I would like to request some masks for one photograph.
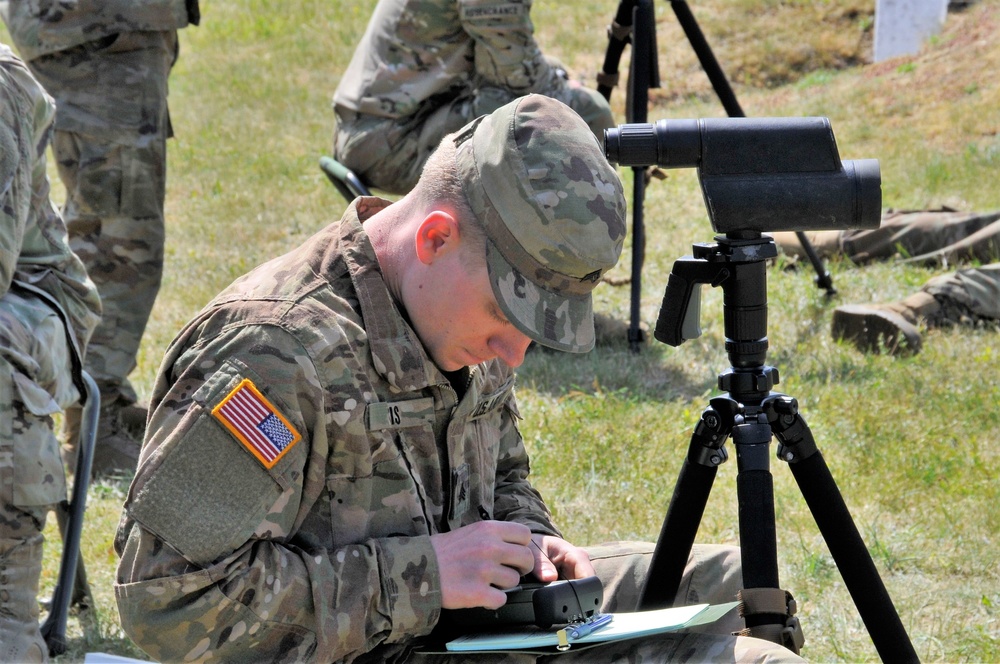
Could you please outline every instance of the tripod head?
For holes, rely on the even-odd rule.
[[[777,256],[777,249],[770,236],[749,232],[743,238],[736,233],[717,237],[714,243],[696,243],[693,247],[693,255],[680,258],[675,262],[667,284],[653,335],[657,340],[676,347],[686,340],[700,336],[699,318],[700,310],[700,284],[723,288],[724,320],[726,348],[733,371],[734,385],[720,385],[724,390],[741,394],[760,393],[762,399],[778,381],[776,373],[763,383],[757,378],[743,383],[744,370],[756,372],[763,366],[768,346],[767,319],[766,261]]]

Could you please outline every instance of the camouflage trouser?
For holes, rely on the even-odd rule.
[[[511,93],[497,88],[480,89],[475,96],[463,96],[438,103],[428,102],[416,114],[403,118],[388,118],[357,113],[340,106],[336,106],[337,125],[334,137],[334,157],[357,174],[369,186],[394,194],[404,194],[414,187],[426,161],[444,136],[461,128],[474,118],[492,112],[515,98]],[[570,99],[561,99],[579,114],[603,142],[603,130],[614,125],[609,105],[597,91],[583,87],[570,88]]]
[[[635,664],[672,661],[697,662],[802,662],[801,658],[782,646],[761,639],[729,636],[730,632],[743,628],[742,620],[734,610],[715,623],[684,631],[605,644],[589,648],[572,648],[564,653],[548,656],[510,653],[463,655],[426,654],[414,657],[413,661],[425,664],[462,664],[466,662],[481,664],[527,664],[535,662],[549,662],[553,664],[581,664],[593,662],[629,662]],[[734,601],[742,583],[739,548],[726,546],[694,545],[677,596],[679,604],[718,603]],[[604,586],[606,612],[635,610],[653,549],[652,543],[617,542],[588,548],[594,567]]]
[[[1000,260],[1000,212],[985,214],[958,212],[946,210],[888,212],[883,218],[879,228],[866,230],[828,231],[810,232],[806,235],[822,257],[829,257],[837,253],[843,253],[854,263],[861,264],[877,260],[885,260],[898,255],[906,260],[923,263],[954,263],[961,260],[973,260],[989,262]]]
[[[0,540],[29,540],[39,535],[51,506],[66,498],[66,482],[58,444],[53,429],[52,415],[80,398],[72,379],[70,358],[72,353],[61,319],[49,306],[35,299],[9,291],[0,301]]]
[[[944,299],[956,302],[976,316],[993,321],[1000,321],[1000,261],[977,268],[962,269],[953,273],[937,276],[928,281],[921,289],[940,299]]]
[[[851,261],[860,264],[900,255],[910,262],[951,264],[961,260],[973,260],[991,264],[976,268],[971,268],[936,277],[925,284],[923,290],[937,297],[954,301],[978,317],[1000,321],[1000,212],[985,214],[955,212],[945,210],[888,213],[883,219],[880,228],[871,230],[823,231],[807,234],[821,255],[828,256],[842,251]]]
[[[165,234],[163,214],[166,172],[166,140],[171,133],[167,108],[167,79],[176,55],[176,32],[124,33],[30,61],[31,70],[58,104],[52,147],[67,197],[63,211],[73,251],[82,259],[99,292],[103,306],[102,320],[91,337],[84,366],[100,387],[102,403],[113,403],[118,396],[128,403],[137,399],[127,376],[135,368],[138,348],[161,283]]]

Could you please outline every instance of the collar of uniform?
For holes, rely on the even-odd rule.
[[[418,390],[447,381],[428,356],[415,332],[402,315],[384,280],[372,245],[362,226],[364,220],[392,203],[378,197],[362,197],[353,201],[342,218],[339,245],[357,294],[374,367],[392,386],[401,390]]]

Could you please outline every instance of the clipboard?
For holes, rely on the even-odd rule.
[[[611,622],[602,628],[568,642],[569,648],[560,651],[560,630],[545,630],[532,626],[494,630],[463,635],[448,641],[445,645],[448,652],[481,652],[538,650],[551,648],[552,653],[571,651],[574,645],[593,645],[599,643],[623,640],[670,632],[713,622],[738,606],[738,601],[715,605],[703,604],[646,611],[613,613]]]

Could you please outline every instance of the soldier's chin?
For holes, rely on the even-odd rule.
[[[465,352],[458,349],[448,354],[438,353],[431,353],[431,358],[437,367],[443,371],[450,372],[457,371],[471,365],[467,363],[471,360],[471,356]]]

